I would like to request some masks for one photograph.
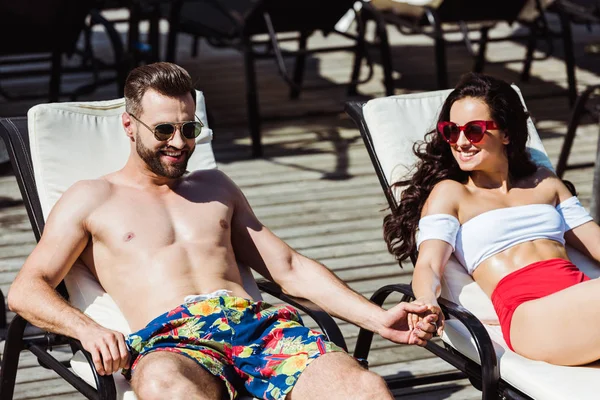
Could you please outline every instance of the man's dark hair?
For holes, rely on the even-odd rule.
[[[126,105],[126,111],[134,115],[140,115],[142,112],[141,100],[147,90],[151,89],[163,95],[171,97],[182,96],[190,92],[195,103],[195,91],[191,77],[187,71],[178,65],[166,62],[159,62],[140,66],[132,70],[127,77],[124,88],[124,94]]]

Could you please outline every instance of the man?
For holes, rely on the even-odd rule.
[[[386,311],[356,293],[322,265],[295,252],[259,222],[238,187],[218,169],[187,173],[185,169],[203,125],[195,119],[194,89],[189,74],[176,64],[156,63],[135,68],[128,76],[125,87],[126,110],[121,119],[132,150],[124,168],[95,180],[77,182],[65,192],[48,217],[43,235],[12,285],[8,297],[9,307],[38,327],[78,339],[91,354],[99,374],[110,374],[122,368],[126,374],[132,373],[132,386],[139,399],[219,399],[227,392],[232,399],[242,389],[259,398],[392,399],[382,378],[361,368],[355,360],[321,334],[303,327],[296,311],[288,306],[273,307],[263,302],[253,302],[243,286],[237,262],[250,266],[262,275],[278,283],[288,294],[308,298],[330,313],[379,334],[395,342],[424,345],[434,332],[436,315],[427,313],[425,306],[404,303]],[[78,258],[88,267],[119,306],[134,333],[127,337],[102,327],[63,300],[54,290]],[[424,318],[415,329],[407,329],[407,312],[420,313]]]

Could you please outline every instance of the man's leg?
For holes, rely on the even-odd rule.
[[[385,400],[394,399],[385,382],[380,376],[361,367],[356,360],[346,353],[340,352],[334,352],[322,355],[313,361],[301,374],[296,384],[286,398],[288,400],[329,399],[333,400],[337,399],[344,400],[350,399],[357,400],[363,399],[368,400]]]
[[[133,389],[139,400],[189,399],[210,400],[221,400],[226,391],[223,381],[206,370],[191,359],[182,355],[166,351],[156,351],[144,356],[137,365],[132,380]]]

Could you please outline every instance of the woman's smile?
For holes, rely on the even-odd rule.
[[[458,153],[458,157],[460,161],[464,162],[468,162],[474,159],[475,157],[480,151],[479,149],[473,149],[468,151],[462,150],[455,150],[456,153]]]

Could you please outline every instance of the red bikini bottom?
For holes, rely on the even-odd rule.
[[[525,302],[541,298],[590,279],[574,265],[570,261],[556,258],[533,263],[511,273],[500,280],[492,294],[491,299],[498,316],[504,338],[509,348],[514,351],[510,339],[510,330],[512,317],[517,307]]]

